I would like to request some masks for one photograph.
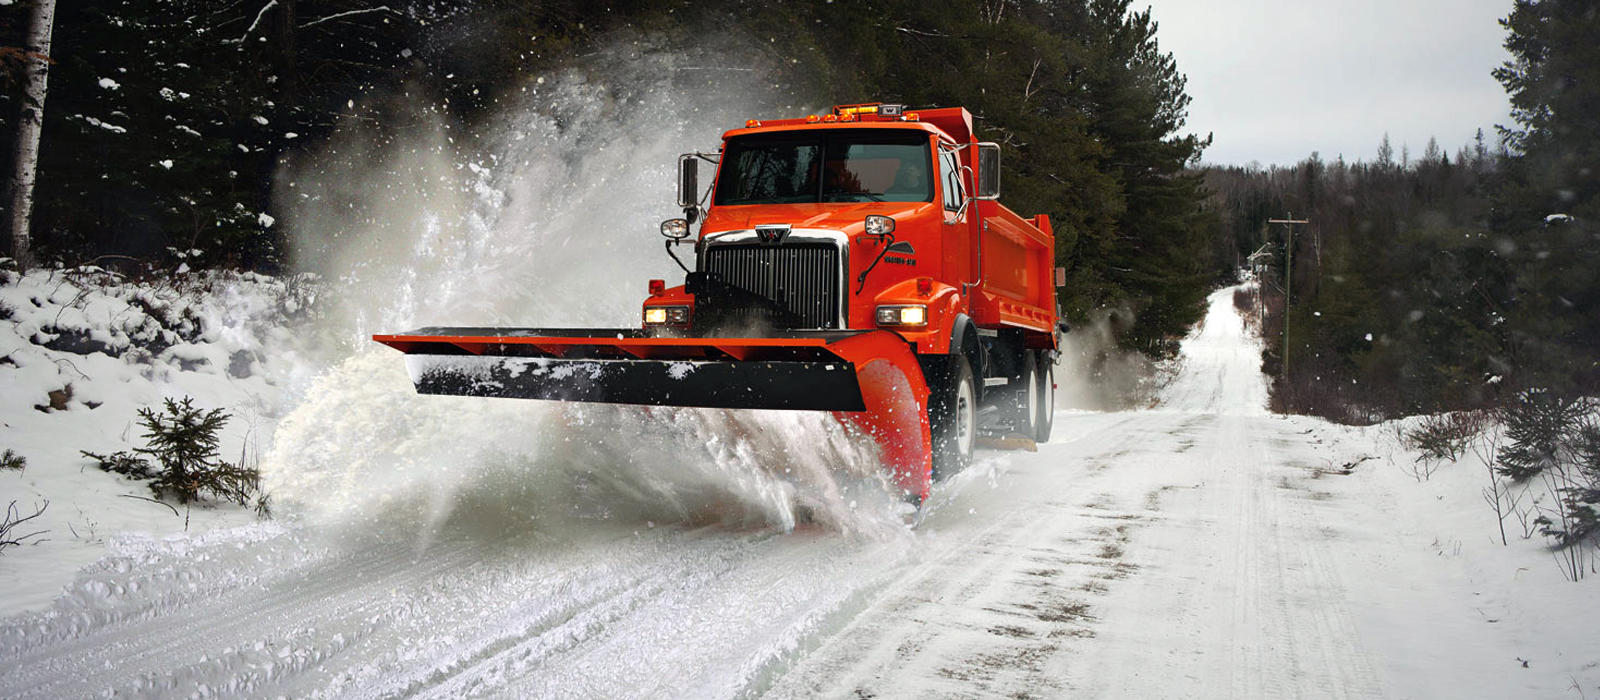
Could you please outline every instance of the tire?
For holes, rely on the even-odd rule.
[[[1006,407],[1010,415],[1010,422],[1015,433],[1031,439],[1035,434],[1039,418],[1040,405],[1038,371],[1034,352],[1023,349],[1020,353],[1018,374],[1012,378],[1007,388]]]
[[[1055,402],[1054,379],[1054,363],[1048,351],[1041,351],[1036,354],[1035,366],[1037,407],[1036,411],[1037,419],[1034,424],[1032,436],[1037,443],[1047,443],[1052,433]]]
[[[928,417],[933,446],[932,465],[932,479],[939,480],[959,472],[971,463],[976,440],[978,411],[976,381],[967,358],[958,355],[951,358],[949,370],[930,377],[930,396],[928,406]]]

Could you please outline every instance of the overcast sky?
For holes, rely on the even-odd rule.
[[[1415,159],[1432,135],[1451,157],[1482,126],[1491,145],[1495,144],[1494,124],[1510,124],[1506,94],[1489,72],[1506,60],[1498,19],[1510,12],[1512,0],[1327,0],[1312,3],[1276,0],[1135,0],[1135,7],[1150,6],[1159,25],[1157,37],[1163,49],[1174,54],[1192,97],[1187,129],[1199,134],[1214,133],[1216,140],[1203,156],[1206,162],[1228,164],[1294,164],[1317,150],[1326,161],[1342,154],[1347,161],[1373,161],[1382,135],[1389,133],[1397,160],[1405,143]]]

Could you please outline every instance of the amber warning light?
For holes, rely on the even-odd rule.
[[[893,104],[868,103],[870,104],[838,105],[833,108],[832,115],[843,121],[851,120],[866,116],[874,116],[893,119],[900,119],[905,117],[904,105]]]

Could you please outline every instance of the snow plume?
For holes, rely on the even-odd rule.
[[[1093,410],[1119,410],[1144,407],[1152,398],[1161,377],[1160,366],[1142,353],[1118,347],[1117,329],[1132,326],[1134,313],[1125,307],[1113,308],[1094,311],[1087,323],[1075,326],[1062,339],[1061,356],[1054,373],[1057,387],[1056,403],[1058,407]]]
[[[295,513],[325,524],[420,531],[426,539],[450,523],[493,530],[529,530],[555,536],[610,525],[638,529],[671,524],[794,529],[798,513],[809,513],[817,523],[844,531],[879,530],[893,511],[870,449],[851,440],[835,422],[821,414],[612,406],[456,397],[416,397],[397,355],[364,351],[327,373],[312,387],[313,397],[279,426],[275,450],[268,462],[269,490]]]
[[[302,157],[282,178],[277,197],[293,228],[298,266],[333,280],[342,292],[329,327],[361,345],[369,332],[430,325],[636,325],[648,278],[681,278],[682,273],[663,251],[659,222],[680,215],[674,204],[677,155],[688,150],[715,150],[722,132],[756,115],[801,113],[762,82],[762,70],[716,70],[716,66],[752,66],[753,62],[737,56],[692,56],[652,49],[644,41],[623,39],[578,66],[552,75],[532,76],[497,100],[501,107],[475,124],[450,123],[437,107],[413,96],[374,112],[403,115],[414,124],[379,135],[366,122],[354,121],[321,152]]]
[[[721,132],[753,116],[805,113],[774,92],[742,56],[691,56],[624,39],[575,68],[533,77],[500,99],[501,108],[480,125],[455,125],[427,104],[389,111],[419,115],[402,138],[379,137],[359,123],[285,172],[278,195],[302,269],[319,273],[328,286],[319,329],[331,368],[308,390],[306,400],[281,426],[262,472],[280,507],[293,515],[404,530],[412,522],[428,536],[447,525],[527,528],[542,533],[592,529],[608,521],[635,529],[667,524],[793,529],[804,516],[839,530],[883,532],[901,527],[872,451],[822,413],[626,407],[415,395],[399,353],[373,345],[367,335],[426,326],[636,327],[648,278],[682,279],[682,274],[662,251],[658,222],[675,215],[675,167],[679,152],[715,149]]]

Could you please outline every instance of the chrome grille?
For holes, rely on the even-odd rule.
[[[703,263],[703,271],[718,274],[723,282],[772,299],[799,317],[801,328],[838,328],[840,312],[840,270],[838,249],[831,245],[726,245],[707,248]]]

